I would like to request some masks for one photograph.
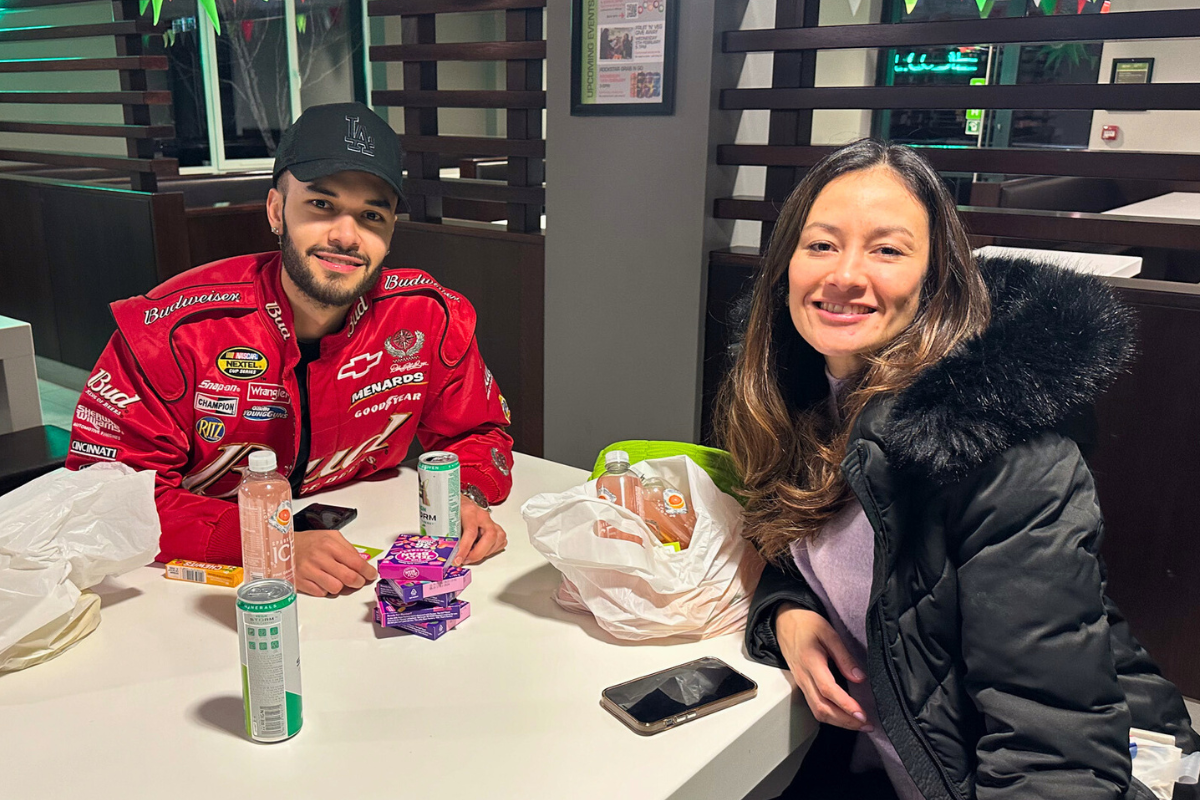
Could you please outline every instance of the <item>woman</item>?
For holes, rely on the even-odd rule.
[[[771,563],[759,586],[746,628],[751,657],[790,669],[821,727],[788,796],[846,798],[1150,798],[1150,792],[1132,779],[1128,737],[1131,726],[1172,733],[1188,753],[1196,747],[1181,696],[1160,674],[1104,593],[1104,569],[1097,555],[1102,525],[1093,480],[1075,443],[1060,431],[1119,371],[1132,353],[1130,316],[1094,278],[1017,259],[975,262],[953,202],[935,171],[913,150],[866,140],[841,148],[812,169],[785,204],[754,288],[744,337],[720,401],[721,432],[745,479],[748,535]]]

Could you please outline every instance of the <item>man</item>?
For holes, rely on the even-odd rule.
[[[229,564],[242,563],[236,489],[251,451],[272,449],[298,497],[399,465],[415,435],[425,450],[451,450],[459,455],[463,488],[461,563],[475,563],[504,548],[506,533],[489,517],[488,504],[504,500],[511,487],[512,441],[503,430],[510,420],[507,406],[473,339],[476,313],[468,302],[416,269],[383,269],[401,196],[402,150],[389,125],[361,103],[310,107],[283,136],[276,158],[266,214],[282,251],[221,260],[176,276],[148,294],[112,304],[118,328],[97,363],[77,407],[67,466],[74,469],[106,459],[157,471],[156,496],[163,531],[158,561],[185,558]],[[337,531],[296,532],[295,551],[297,590],[321,596],[361,587],[377,573]],[[410,524],[397,517],[397,533]]]

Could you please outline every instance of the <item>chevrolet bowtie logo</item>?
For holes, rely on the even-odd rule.
[[[347,134],[344,140],[348,145],[347,150],[372,157],[374,156],[374,139],[367,135],[359,122],[359,117],[346,116],[347,126]]]
[[[337,376],[338,379],[357,379],[366,376],[370,370],[378,365],[382,357],[382,351],[373,353],[366,353],[356,356],[342,366]]]

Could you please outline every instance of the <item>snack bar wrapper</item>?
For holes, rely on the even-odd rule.
[[[462,601],[454,601],[446,606],[433,606],[422,603],[405,605],[383,597],[380,597],[376,607],[376,613],[381,624],[390,627],[407,624],[431,622],[440,620],[457,619],[462,615],[462,610],[466,603]]]
[[[434,602],[437,598],[460,593],[471,583],[471,573],[469,569],[460,567],[451,567],[446,571],[447,579],[440,581],[421,581],[405,582],[390,580],[381,580],[379,585],[385,587],[388,593],[406,604],[419,601]]]
[[[403,534],[398,537],[388,552],[378,563],[378,571],[381,578],[399,582],[430,581],[445,581],[453,567],[451,563],[460,540],[456,538],[439,538],[414,534]]]
[[[424,623],[403,624],[394,626],[389,626],[412,633],[427,639],[436,640],[470,616],[470,604],[463,601],[460,616],[456,619],[440,620]],[[375,609],[375,622],[380,623],[379,610]]]

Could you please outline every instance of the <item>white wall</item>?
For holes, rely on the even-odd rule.
[[[1200,111],[1155,110],[1151,111],[1114,111],[1096,110],[1093,115],[1089,149],[1098,150],[1155,152],[1200,153],[1200,136],[1195,135],[1200,126]],[[1187,83],[1200,81],[1200,39],[1175,39],[1108,42],[1103,47],[1098,83],[1106,84],[1110,81],[1113,58],[1155,58],[1152,79],[1153,83]],[[1200,3],[1177,0],[1121,0],[1113,4],[1113,13],[1190,8],[1200,7]],[[1106,142],[1101,139],[1102,128],[1107,125],[1118,125],[1121,133],[1115,142]]]
[[[119,77],[115,71],[102,72],[46,72],[0,74],[0,91],[120,91]],[[121,106],[50,104],[4,104],[0,105],[0,120],[77,123],[122,123],[123,117]],[[115,39],[110,36],[76,39],[56,39],[22,42],[0,43],[0,59],[39,59],[61,57],[112,57],[116,55]],[[0,29],[48,25],[85,24],[112,21],[112,4],[102,1],[96,2],[0,12]],[[42,134],[0,133],[0,148],[126,155],[125,140],[106,137],[91,137]]]

